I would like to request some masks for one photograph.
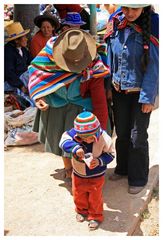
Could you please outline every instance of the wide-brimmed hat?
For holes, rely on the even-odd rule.
[[[47,21],[50,22],[53,27],[55,27],[55,29],[58,29],[60,26],[59,19],[58,21],[57,17],[53,16],[50,14],[44,14],[42,15],[36,16],[34,19],[34,24],[38,27],[40,28],[43,21]]]
[[[6,42],[11,41],[18,38],[23,36],[30,32],[30,29],[28,29],[24,30],[20,22],[14,22],[10,24],[5,27],[5,30],[7,34],[7,37],[5,39]]]
[[[132,8],[143,8],[151,5],[149,4],[122,4],[119,6],[123,7]]]
[[[74,28],[70,28],[59,35],[53,46],[53,56],[54,60],[58,66],[62,69],[70,72],[74,72],[78,73],[85,69],[91,62],[95,59],[97,50],[96,46],[96,42],[90,34],[80,29]]]
[[[83,25],[87,23],[83,21],[82,20],[80,14],[81,13],[75,12],[67,12],[65,19],[62,20],[62,24],[73,25]]]

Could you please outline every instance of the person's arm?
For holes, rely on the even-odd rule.
[[[103,166],[109,164],[114,158],[114,153],[115,155],[114,150],[113,143],[111,138],[104,130],[102,134],[102,135],[104,142],[103,153],[98,157],[99,163],[100,161],[100,166]]]
[[[62,135],[61,139],[59,143],[59,147],[64,151],[68,153],[76,154],[76,152],[78,149],[83,148],[80,145],[80,144],[73,140],[73,135],[75,135],[75,133],[73,129],[72,130],[64,132]]]
[[[158,41],[159,37],[159,15],[153,13],[151,17],[151,32],[154,37],[155,37],[154,42],[150,42],[150,46],[149,51],[150,49],[149,56],[149,64],[148,64],[146,72],[145,72],[142,84],[142,89],[140,93],[139,102],[145,104],[154,104],[157,94],[158,96],[159,80],[159,45]]]
[[[105,166],[111,162],[113,161],[114,157],[111,153],[103,153],[99,156],[101,157],[96,158],[99,160],[99,165],[101,166]]]
[[[104,79],[102,78],[94,78],[89,81],[88,81],[91,98],[92,99],[93,113],[96,115],[100,122],[102,128],[106,130],[107,129],[108,119],[108,109],[106,97],[104,85]]]
[[[41,13],[43,14],[44,9],[45,11],[46,5],[47,4],[40,4],[40,10],[39,8],[40,12]]]
[[[16,57],[14,51],[10,48],[6,47],[5,49],[4,58],[5,62],[4,60],[4,65],[5,81],[6,81],[12,86],[20,89],[24,86],[20,79],[19,80],[19,76],[18,76],[15,71]]]
[[[107,90],[110,89],[111,89],[112,79],[112,71],[113,73],[112,68],[112,61],[113,55],[110,42],[109,37],[107,40],[107,55],[106,62],[105,64],[109,67],[110,71],[110,74],[109,75],[105,77],[105,84],[106,84],[105,86]]]
[[[91,97],[92,102],[93,112],[98,118],[103,129],[107,129],[108,117],[108,111],[106,97],[104,86],[104,79],[102,78],[93,78],[88,81],[85,81],[80,84],[80,91],[81,95],[83,98],[87,97]]]
[[[51,14],[51,12],[52,4],[48,4],[48,5],[41,9],[40,8],[41,14]]]
[[[149,104],[154,104],[156,96],[158,95],[159,74],[159,51],[158,46],[155,46],[152,42],[150,45],[150,60],[145,73],[144,76],[141,88],[139,100],[140,103]]]

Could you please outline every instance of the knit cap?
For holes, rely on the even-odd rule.
[[[96,116],[92,113],[87,111],[85,111],[77,115],[77,116],[74,121],[74,128],[76,131],[78,136],[83,136],[88,137],[86,136],[91,136],[95,135],[97,139],[99,137],[100,129],[100,123]]]

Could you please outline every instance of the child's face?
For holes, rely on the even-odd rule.
[[[125,15],[126,19],[130,22],[132,22],[136,20],[141,14],[143,10],[143,8],[134,8],[122,7],[122,11]]]
[[[83,141],[89,144],[90,143],[94,142],[95,140],[94,136],[80,136],[80,137],[82,140]]]

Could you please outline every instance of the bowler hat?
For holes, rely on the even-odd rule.
[[[30,32],[30,29],[28,29],[24,30],[20,22],[14,22],[10,24],[5,27],[5,30],[7,34],[7,39],[6,37],[5,41],[8,42],[21,37],[25,35]]]
[[[57,17],[53,16],[50,14],[44,14],[42,15],[36,16],[34,19],[34,24],[38,27],[40,28],[43,21],[47,21],[50,22],[53,27],[55,27],[55,29],[58,29],[60,26],[59,19],[58,21]]]
[[[83,25],[87,23],[83,21],[82,20],[80,14],[81,13],[75,12],[67,12],[66,17],[67,18],[63,19],[62,24],[73,25]]]
[[[75,72],[77,73],[82,71],[83,70],[95,59],[97,50],[96,46],[96,42],[90,34],[80,29],[74,28],[70,28],[59,35],[53,46],[53,56],[54,60],[58,66],[64,70],[71,72]]]

